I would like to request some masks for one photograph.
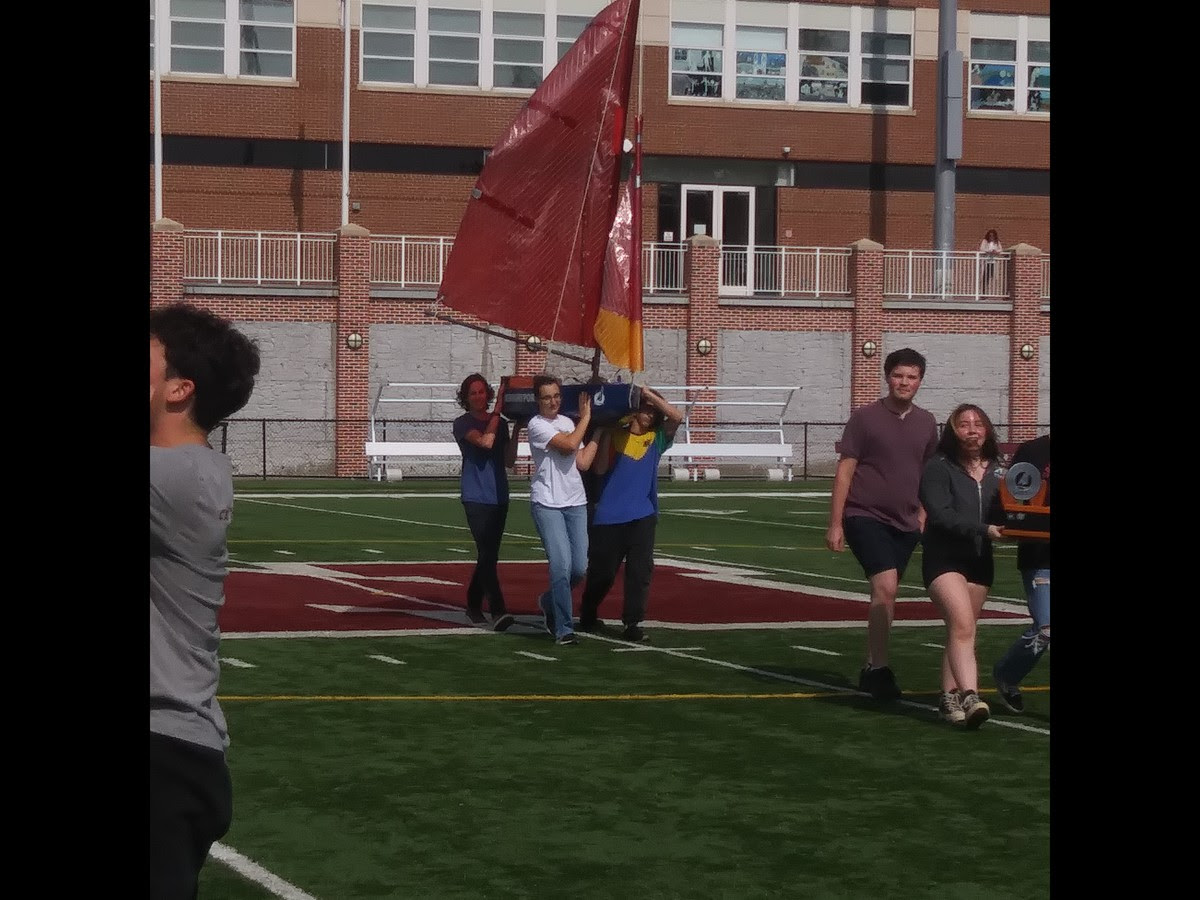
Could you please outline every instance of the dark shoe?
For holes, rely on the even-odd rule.
[[[492,626],[494,631],[499,632],[505,631],[515,623],[514,617],[510,614],[504,613],[495,619]]]
[[[962,708],[960,696],[956,690],[942,692],[939,704],[939,716],[942,720],[954,725],[960,725],[964,723],[966,716]]]
[[[578,640],[573,632],[569,632],[561,637],[557,638],[555,642],[558,645],[569,646],[578,644]]]
[[[859,690],[870,695],[877,701],[891,701],[900,699],[902,695],[892,671],[888,666],[873,668],[865,665],[860,673]]]
[[[545,595],[540,595],[537,600],[537,605],[543,616],[543,628],[553,637],[555,629],[555,624],[553,612],[549,605],[549,598]],[[543,603],[544,599],[547,602]]]
[[[469,621],[474,624],[483,624],[488,621],[482,611],[471,608],[466,609],[466,615]]]
[[[577,624],[577,630],[593,634],[601,632],[606,628],[606,622],[597,618],[583,618],[581,617]]]
[[[623,640],[630,642],[642,642],[646,640],[646,636],[644,631],[639,625],[630,625],[625,628],[622,634]]]
[[[964,691],[961,695],[961,704],[962,710],[965,715],[965,727],[972,730],[980,727],[990,716],[990,709],[986,703],[980,699],[976,691]]]
[[[1010,712],[1019,715],[1024,713],[1023,696],[1018,686],[1008,684],[997,678],[995,684],[999,703]]]

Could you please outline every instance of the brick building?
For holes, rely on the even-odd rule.
[[[647,379],[652,383],[798,384],[805,388],[790,420],[838,422],[881,390],[880,361],[891,348],[913,345],[931,359],[922,399],[940,418],[962,399],[979,402],[1016,437],[1049,420],[1049,0],[961,0],[956,26],[963,58],[963,154],[957,165],[954,279],[932,275],[938,0],[906,0],[868,5],[730,0],[643,0],[632,106],[643,114]],[[364,472],[360,437],[372,398],[389,381],[456,381],[468,372],[541,371],[545,355],[428,316],[438,269],[413,274],[413,259],[453,236],[485,154],[532,91],[603,3],[595,0],[350,0],[349,224],[342,226],[343,32],[339,0],[163,0],[151,4],[150,212],[152,231],[152,303],[184,296],[236,317],[265,344],[264,376],[245,417],[338,419],[337,470]],[[154,50],[160,57],[162,168],[155,170]],[[989,265],[974,253],[986,229],[997,228],[1006,256]],[[287,273],[269,262],[295,243]],[[278,234],[213,238],[214,230]],[[360,348],[346,347],[351,332],[364,336]],[[701,338],[711,340],[711,355],[696,353]],[[570,364],[549,365],[566,376],[577,374]]]

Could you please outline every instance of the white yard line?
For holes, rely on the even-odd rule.
[[[543,655],[528,651],[515,651],[516,655],[521,655],[526,657],[544,661],[557,661],[557,658]]]
[[[824,649],[800,645],[792,645],[793,649],[801,650],[825,655],[836,656],[841,656],[841,653]]]
[[[218,842],[210,847],[210,855],[247,879],[261,886],[282,900],[316,900],[316,898],[266,869],[253,860],[239,853],[232,848]]]
[[[460,492],[397,492],[393,493],[373,492],[350,493],[288,492],[237,492],[234,499],[260,500],[281,499],[356,499],[360,498],[402,500],[407,499],[444,499],[461,500]],[[677,491],[668,489],[657,492],[660,498],[690,497],[707,499],[734,498],[753,498],[770,499],[779,498],[828,499],[832,494],[828,491],[730,491],[708,492]],[[529,499],[529,492],[510,492],[510,498]]]
[[[945,649],[944,645],[933,643],[922,643],[921,646],[934,649]]]
[[[255,665],[236,658],[220,657],[220,664],[238,668],[255,668],[258,666]]]
[[[632,645],[643,647],[647,650],[682,659],[687,659],[737,671],[816,688],[826,691],[848,695],[870,696],[862,692],[849,688],[776,672],[769,670],[696,655],[682,651],[648,645]],[[1051,734],[1049,730],[1012,722],[1004,719],[993,718],[988,720],[1000,727],[1007,727],[1047,735]],[[937,706],[901,699],[900,704],[914,708],[928,711],[937,715]],[[587,638],[629,646],[628,642],[598,634],[586,634]]]
[[[390,656],[375,654],[370,654],[368,658],[380,661],[388,664],[397,665],[406,665],[405,661],[398,660]]]

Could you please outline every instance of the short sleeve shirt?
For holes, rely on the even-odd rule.
[[[550,442],[556,434],[571,434],[575,429],[575,423],[568,417],[559,414],[552,420],[536,414],[530,420],[526,428],[534,472],[531,482],[530,501],[546,507],[561,508],[586,505],[587,498],[580,472],[576,467],[576,453],[561,453],[549,447]]]
[[[462,454],[462,468],[460,478],[461,499],[465,503],[500,505],[509,502],[508,479],[504,464],[505,451],[510,439],[509,426],[502,418],[495,432],[495,440],[490,450],[475,445],[466,439],[471,430],[485,431],[487,424],[468,412],[458,417],[453,424],[453,434]]]
[[[936,420],[928,410],[912,405],[903,418],[890,410],[880,399],[853,412],[844,430],[840,445],[840,456],[857,460],[844,511],[845,518],[860,516],[870,517],[905,532],[919,531],[919,505],[918,493],[923,466],[936,450],[938,439]]]

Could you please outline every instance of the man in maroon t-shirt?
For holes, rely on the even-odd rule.
[[[848,543],[870,583],[867,661],[860,674],[859,689],[879,700],[896,700],[902,695],[888,661],[888,642],[899,582],[923,529],[925,514],[917,495],[923,466],[936,450],[938,435],[934,415],[912,403],[925,373],[926,358],[909,347],[889,353],[883,366],[889,390],[885,397],[852,412],[841,438],[826,540],[828,549],[841,553]]]

